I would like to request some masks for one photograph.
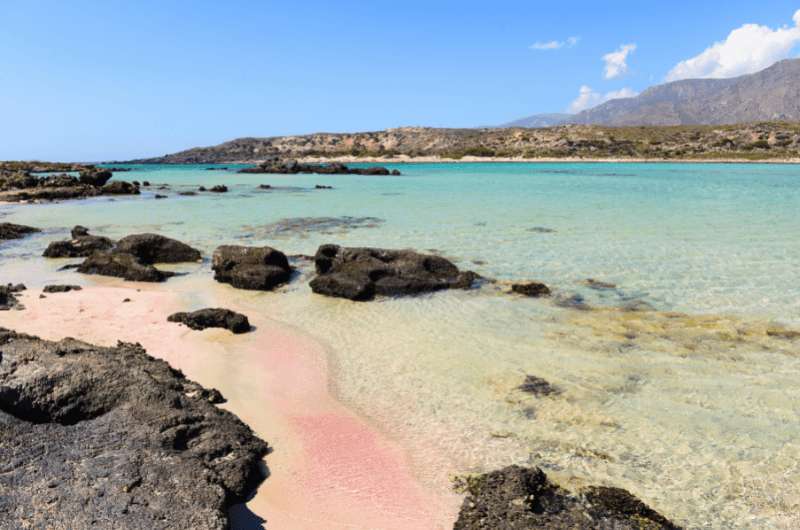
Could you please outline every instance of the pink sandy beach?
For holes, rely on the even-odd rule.
[[[48,295],[40,300],[38,288],[26,291],[21,298],[26,310],[4,312],[0,317],[1,326],[55,340],[70,336],[96,344],[113,345],[118,340],[141,343],[151,355],[163,359],[203,385],[219,389],[228,400],[225,405],[271,445],[273,451],[266,459],[270,475],[244,509],[235,510],[234,528],[254,528],[253,520],[264,519],[266,529],[328,528],[333,529],[432,529],[452,527],[460,498],[449,492],[431,490],[416,478],[406,450],[335,399],[329,390],[329,373],[325,349],[315,341],[260,314],[248,314],[256,331],[243,335],[233,335],[224,330],[193,331],[165,320],[171,312],[190,309],[181,296],[158,287],[111,281],[75,292]],[[234,297],[214,301],[219,306],[236,310]]]

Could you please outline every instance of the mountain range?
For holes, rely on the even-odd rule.
[[[725,79],[687,79],[650,87],[636,97],[615,99],[574,115],[540,114],[512,122],[502,127],[544,127],[562,124],[577,124],[615,126],[712,125],[750,123],[768,121],[800,121],[800,59],[786,59],[756,73]]]

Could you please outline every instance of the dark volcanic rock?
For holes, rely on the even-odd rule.
[[[190,262],[201,260],[201,252],[182,242],[161,235],[150,233],[128,235],[118,241],[114,251],[131,254],[135,256],[142,264]]]
[[[87,228],[82,226],[75,226],[71,233],[72,239],[52,242],[48,246],[44,252],[43,256],[51,258],[76,257],[87,257],[94,252],[110,250],[114,246],[114,242],[110,239],[105,237],[90,235]]]
[[[74,186],[62,187],[40,187],[27,189],[5,196],[4,199],[12,202],[27,201],[49,201],[93,197],[101,194],[101,189],[86,185],[79,184]]]
[[[64,174],[54,175],[39,178],[37,185],[40,187],[56,188],[76,186],[80,183],[86,184],[87,183],[80,182],[78,178]]]
[[[522,530],[539,529],[564,530],[568,529],[661,530],[672,530],[678,527],[625,490],[606,487],[589,487],[575,494],[569,492],[549,481],[544,472],[537,468],[525,468],[518,466],[511,466],[466,480],[467,497],[463,503],[453,530]]]
[[[223,283],[228,283],[237,288],[255,290],[269,290],[290,280],[292,270],[285,254],[270,247],[249,247],[229,245],[217,247],[213,255],[212,266],[215,274],[214,279]]]
[[[77,271],[86,274],[93,274],[123,278],[130,281],[161,282],[175,274],[171,272],[158,270],[151,265],[140,263],[134,255],[121,252],[94,252],[77,267]]]
[[[521,284],[513,284],[511,290],[515,293],[530,297],[538,297],[549,296],[551,295],[551,291],[545,284],[537,282],[528,282]]]
[[[103,169],[92,168],[80,172],[79,177],[81,183],[97,187],[103,187],[112,177],[112,171]]]
[[[254,167],[241,169],[238,173],[247,173],[292,174],[348,174],[371,175],[398,175],[401,173],[397,170],[391,171],[383,167],[357,168],[351,168],[343,164],[337,162],[333,162],[328,164],[315,164],[301,163],[296,160],[291,159],[287,160],[282,160],[276,157],[267,160]]]
[[[216,185],[212,187],[207,191],[218,193],[223,193],[228,192],[228,190],[227,186],[223,185]]]
[[[22,284],[15,285],[9,284],[5,286],[0,286],[0,311],[14,309],[22,309],[23,307],[16,298],[16,294],[26,289],[26,287]],[[2,352],[0,352],[0,360],[2,360]]]
[[[140,189],[131,183],[124,181],[114,181],[102,186],[101,190],[103,194],[116,195],[136,195],[140,194]]]
[[[228,508],[244,499],[264,477],[259,466],[269,447],[234,415],[211,404],[222,400],[220,393],[195,384],[163,361],[151,357],[137,344],[118,343],[114,348],[98,347],[71,339],[52,342],[0,329],[0,466],[0,528],[82,529],[87,528],[162,529],[206,529],[221,530],[229,528]]]
[[[168,321],[182,323],[194,330],[202,330],[210,327],[227,329],[236,334],[240,334],[250,331],[251,327],[248,318],[244,315],[227,309],[219,308],[208,308],[190,312],[181,312],[173,314],[168,317]]]
[[[168,196],[159,194],[155,194],[154,198],[157,199],[164,199],[168,198]]]
[[[43,288],[43,293],[61,293],[73,291],[82,290],[82,287],[77,285],[48,285]]]
[[[194,196],[198,194],[194,191],[182,191],[177,193],[179,194],[177,195],[184,196]]]
[[[38,228],[22,225],[3,222],[5,223],[0,223],[0,240],[5,240],[20,239],[33,233],[40,232]]]
[[[393,296],[413,295],[445,289],[458,288],[464,289],[472,286],[478,275],[470,271],[462,272],[453,263],[439,256],[418,253],[411,250],[391,250],[372,248],[346,248],[335,245],[321,245],[315,256],[315,265],[318,276],[310,283],[313,292],[329,296],[340,297],[362,301],[373,299],[376,295]]]

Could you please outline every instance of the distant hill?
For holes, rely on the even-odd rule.
[[[565,123],[571,119],[574,115],[563,113],[548,113],[544,114],[538,114],[519,119],[502,125],[499,127],[508,128],[518,127],[533,128],[538,128],[549,127]]]
[[[673,82],[652,87],[635,97],[611,100],[600,105],[577,114],[569,119],[569,123],[615,126],[638,125],[708,125],[750,123],[764,121],[800,122],[800,59],[791,59],[779,62],[766,69],[756,73],[728,79],[692,79]]]
[[[210,147],[199,147],[160,157],[136,161],[142,163],[250,163],[270,157],[336,159],[347,161],[365,161],[371,159],[401,161],[424,157],[438,157],[444,159],[511,157],[527,159],[548,158],[570,158],[713,159],[744,159],[751,160],[800,158],[800,124],[774,123],[716,126],[609,127],[590,125],[565,125],[547,128],[518,128],[442,129],[410,127],[370,132],[344,133],[318,133],[306,135],[263,138],[241,138]]]

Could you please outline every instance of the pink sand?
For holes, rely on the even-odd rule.
[[[324,350],[318,343],[259,314],[248,314],[256,330],[246,335],[233,335],[224,330],[193,331],[165,320],[170,313],[188,309],[178,295],[165,291],[163,286],[141,286],[141,292],[114,281],[108,286],[91,286],[77,292],[47,295],[47,299],[39,299],[39,290],[26,291],[21,298],[27,309],[0,314],[0,325],[51,340],[70,336],[98,344],[113,345],[118,340],[141,343],[151,355],[161,358],[205,386],[218,388],[229,401],[225,404],[275,449],[266,459],[271,474],[247,506],[254,513],[266,520],[269,529],[432,529],[452,527],[458,500],[453,494],[428,490],[414,475],[406,453],[396,443],[338,402],[329,391],[328,368]],[[216,304],[236,310],[233,296]]]

